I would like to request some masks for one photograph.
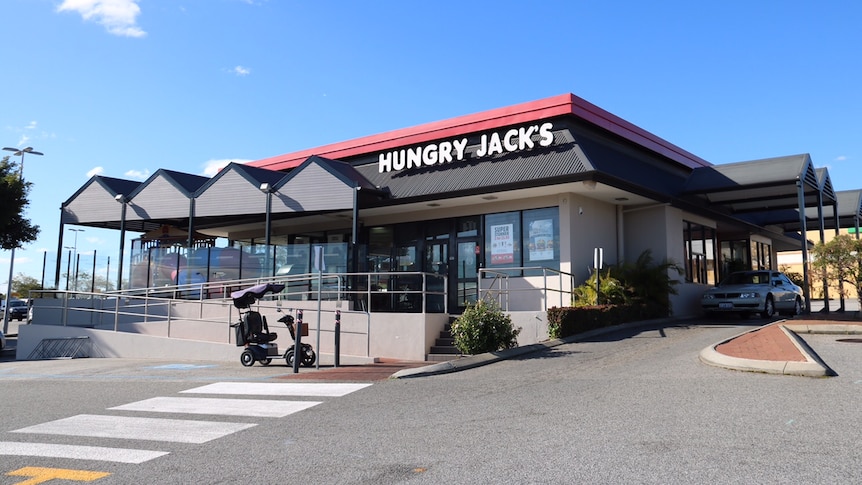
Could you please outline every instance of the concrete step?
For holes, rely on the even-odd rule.
[[[441,346],[454,347],[454,338],[448,337],[449,338],[443,337],[435,339],[435,346]]]
[[[444,362],[458,359],[463,356],[459,354],[427,354],[425,360],[431,362]]]
[[[430,347],[430,354],[461,354],[456,347],[447,345],[441,346],[435,346]]]

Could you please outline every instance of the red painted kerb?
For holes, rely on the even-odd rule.
[[[369,153],[382,152],[401,147],[417,145],[440,139],[451,138],[470,133],[491,130],[511,125],[524,124],[557,116],[574,115],[683,165],[691,169],[712,164],[572,94],[565,94],[539,100],[421,125],[369,136],[251,162],[248,165],[274,170],[286,170],[298,166],[310,156],[315,155],[335,160]]]

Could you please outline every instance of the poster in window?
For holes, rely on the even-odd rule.
[[[554,244],[553,219],[543,219],[541,220],[535,220],[530,223],[528,236],[529,240],[528,249],[529,261],[533,261],[554,260]]]
[[[509,264],[514,263],[514,253],[513,224],[505,224],[501,225],[495,225],[491,226],[492,235],[491,248],[491,264]]]

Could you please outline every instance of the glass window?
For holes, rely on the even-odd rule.
[[[715,229],[695,223],[683,221],[684,236],[684,263],[686,275],[686,281],[707,284],[715,284],[716,280],[715,249]]]
[[[758,270],[759,269],[771,269],[771,247],[769,244],[755,241],[751,241],[752,269]]]
[[[374,272],[387,272],[392,270],[391,252],[394,245],[393,229],[391,226],[369,227],[368,234],[367,265],[367,271]]]
[[[527,267],[541,266],[556,269],[560,268],[559,235],[559,211],[557,207],[523,211],[523,239],[520,246],[525,249],[523,265]],[[528,270],[526,275],[535,274],[542,274],[541,270]]]
[[[486,215],[484,225],[485,236],[484,263],[486,268],[545,267],[555,269],[560,268],[560,241],[559,211],[558,207],[546,208]],[[525,276],[542,274],[541,268],[524,271]],[[517,271],[511,274],[521,273]]]
[[[457,219],[457,237],[464,237],[477,236],[480,222],[480,217],[465,217]]]
[[[490,214],[485,217],[485,268],[508,268],[521,266],[521,237],[520,212],[507,212],[509,213]]]

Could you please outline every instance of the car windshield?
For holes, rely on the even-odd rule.
[[[721,284],[722,285],[756,284],[769,284],[769,272],[745,272],[743,273],[734,273],[728,276]]]
[[[25,306],[25,302],[21,301],[13,301],[11,302],[10,303],[10,307],[20,307]]]

